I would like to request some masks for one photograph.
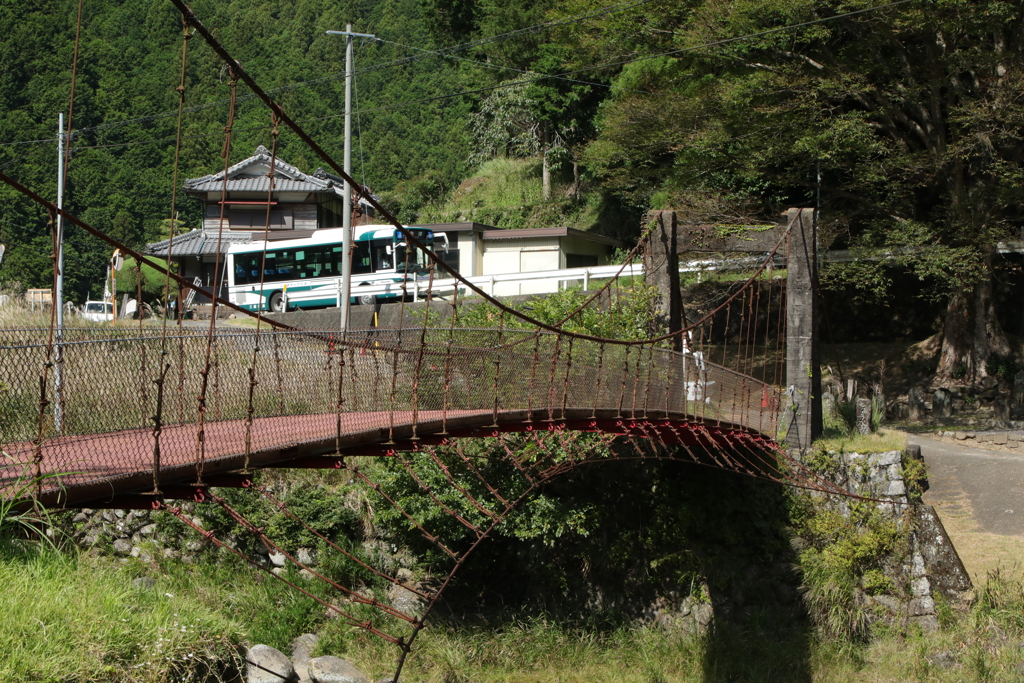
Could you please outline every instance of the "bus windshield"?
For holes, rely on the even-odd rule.
[[[430,266],[430,260],[426,253],[414,247],[409,248],[402,234],[396,230],[394,251],[395,259],[395,268],[397,272],[417,272],[425,270]],[[429,249],[433,246],[433,235],[432,231],[417,229],[408,229],[418,241]]]

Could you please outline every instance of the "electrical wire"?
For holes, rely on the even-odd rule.
[[[576,74],[599,69],[628,64],[655,58],[699,50],[786,31],[792,30],[852,16],[880,10],[912,2],[917,0],[897,0],[886,4],[848,12],[790,25],[765,30],[760,32],[727,38],[650,55],[633,58],[592,67],[565,72],[558,75]]]
[[[534,77],[507,81],[491,86],[405,101],[366,109],[357,109],[356,114],[379,112],[442,100],[494,91],[499,89],[523,85],[547,79],[563,79],[567,76],[620,66],[659,57],[695,51],[739,41],[827,22],[905,4],[914,0],[897,0],[886,4],[776,28],[751,34],[746,34],[654,54],[635,57],[553,74],[538,75]],[[78,149],[125,147],[137,144],[152,144],[169,140],[159,140],[76,147]],[[343,113],[321,117],[298,119],[297,123],[307,123],[329,120],[342,117]],[[354,75],[374,71],[377,66],[352,71]],[[190,136],[182,139],[195,139],[220,135],[216,133],[207,135]],[[237,130],[268,130],[267,125],[255,128]],[[587,81],[572,81],[592,85],[604,85]],[[279,89],[267,92],[276,94],[283,90]],[[238,100],[255,98],[250,95]],[[428,51],[434,54],[441,54],[435,51]]]
[[[426,51],[433,53],[419,57],[410,57],[377,64],[373,64],[354,72],[354,76],[403,65],[440,55],[449,56],[454,52],[460,52],[480,46],[592,18],[626,10],[651,2],[653,0],[639,0],[641,1],[616,4],[564,19],[539,24],[479,40],[462,43],[437,51]],[[179,112],[175,109],[123,120],[103,123],[88,127],[76,129],[73,133],[84,133],[89,132],[176,116]],[[346,73],[337,73],[268,90],[269,94],[279,94],[305,87],[342,79]],[[216,101],[183,109],[184,113],[193,113],[226,104],[228,99],[224,98]],[[238,97],[236,102],[240,103],[256,98],[251,94]],[[0,143],[0,146],[15,144],[25,144],[33,141]],[[380,39],[377,42],[392,42]]]
[[[557,78],[629,64],[659,57],[700,50],[730,43],[835,20],[872,11],[880,10],[914,1],[915,0],[898,0],[887,4],[840,14],[751,34],[747,34],[654,54],[636,57],[563,72],[557,74],[539,75],[533,78],[508,81],[492,86],[445,95],[406,101],[391,105],[386,105],[363,111],[367,113],[397,108],[470,94],[477,94],[502,88],[519,86],[551,78]],[[337,117],[333,115],[319,119],[304,119],[303,123],[313,120],[320,120]]]
[[[490,69],[497,70],[512,71],[521,74],[527,75],[537,72],[532,72],[508,66],[504,66],[467,58],[458,57],[439,51],[435,51],[377,38],[377,41],[409,49],[423,52],[440,57],[453,59],[482,66]],[[609,84],[565,78],[557,76],[548,76],[548,77],[569,82],[575,84],[585,85],[606,88],[611,88]]]
[[[576,23],[583,20],[627,10],[650,2],[653,0],[640,0],[635,2],[631,2],[608,6],[586,13],[563,19],[551,21],[502,34],[465,43],[445,49],[447,51],[461,51],[511,38],[538,32],[549,28]]]
[[[29,144],[46,143],[55,143],[58,138],[54,137],[50,138],[34,140],[16,141],[12,142],[0,143],[0,147],[5,147],[12,146]]]

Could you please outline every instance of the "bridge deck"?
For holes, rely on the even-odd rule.
[[[750,432],[731,424],[688,423],[689,416],[633,416],[589,409],[569,409],[551,419],[550,411],[441,410],[340,414],[340,438],[337,413],[256,418],[253,423],[248,462],[250,467],[286,466],[304,458],[328,454],[361,455],[385,453],[390,443],[399,451],[415,447],[416,439],[452,435],[495,435],[500,431],[541,431],[570,424],[576,429],[645,434],[680,443],[701,444],[702,434],[721,442],[732,432]],[[133,429],[104,434],[62,436],[47,440],[42,446],[39,472],[44,478],[39,492],[41,502],[49,506],[75,507],[101,503],[114,497],[149,492],[153,489],[154,441],[152,429]],[[160,439],[161,462],[160,473],[161,488],[188,486],[197,480],[197,424],[165,426]],[[204,477],[242,470],[246,463],[243,419],[208,422],[205,429]],[[30,441],[8,445],[4,464],[0,464],[0,495],[11,495],[36,472],[33,462],[36,448]],[[75,453],[74,461],[67,458],[67,453]]]
[[[42,492],[52,494],[63,491],[62,499],[69,504],[102,496],[151,488],[154,459],[154,437],[152,429],[143,428],[100,434],[62,436],[48,439],[42,444],[40,473],[46,477]],[[335,451],[339,415],[332,413],[254,418],[250,436],[250,461],[253,466],[263,466],[298,457]],[[194,482],[198,457],[197,424],[164,426],[160,438],[161,482],[168,483]],[[340,431],[343,445],[380,443],[388,440],[392,434],[412,434],[413,411],[395,412],[380,411],[372,413],[344,413],[340,415]],[[245,420],[209,421],[205,426],[204,472],[217,473],[240,469],[245,463],[244,440]],[[11,490],[28,475],[34,475],[35,443],[23,442],[6,445],[4,461],[0,465],[0,492]],[[416,424],[427,431],[440,430],[443,424],[459,424],[493,417],[493,411],[459,410],[455,411],[420,411]]]

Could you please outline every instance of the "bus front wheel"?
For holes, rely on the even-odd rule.
[[[269,302],[269,308],[271,312],[279,313],[286,312],[286,304],[282,292],[274,292],[271,296]]]
[[[377,296],[370,294],[357,294],[356,299],[358,304],[367,306],[374,305],[377,300]]]

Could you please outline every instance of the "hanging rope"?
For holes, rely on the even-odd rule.
[[[151,381],[157,386],[156,406],[153,417],[153,495],[160,495],[161,441],[166,380],[171,364],[168,360],[167,340],[168,336],[167,323],[171,308],[170,265],[173,261],[177,216],[177,194],[186,85],[187,47],[191,36],[187,22],[182,15],[182,40],[179,83],[175,90],[178,95],[178,105],[172,173],[167,261],[168,267],[164,275],[163,299],[164,313],[161,323],[160,358],[157,377]],[[179,287],[174,308],[178,334],[179,382],[179,420],[184,420],[184,342],[182,332],[182,297]],[[141,261],[137,261],[141,269]]]
[[[276,184],[276,155],[279,132],[277,117],[271,114],[272,129],[271,136],[271,156],[269,168],[267,175],[268,180],[263,247],[260,259],[260,267],[259,290],[260,302],[257,307],[261,311],[265,281],[267,255],[270,233],[272,200]],[[255,390],[258,384],[257,375],[257,368],[261,337],[262,316],[258,316],[256,326],[255,339],[249,369],[249,380],[245,426],[245,461],[242,472],[249,472],[252,442],[252,428],[255,410],[254,398]]]
[[[218,312],[218,297],[214,294],[212,301],[210,323],[208,329],[203,370],[200,371],[201,379],[201,386],[198,398],[198,422],[196,436],[196,484],[202,486],[206,452],[205,426],[207,409],[207,393],[211,368],[211,361],[214,345],[214,333]],[[237,93],[237,75],[232,66],[229,84],[230,92],[230,99],[227,124],[224,129],[225,137],[222,153],[224,160],[224,170],[222,183],[217,243],[212,290],[215,294],[219,288],[220,262],[227,196],[228,171],[230,164],[231,134],[234,122]]]
[[[37,498],[42,489],[42,463],[43,459],[42,446],[47,436],[47,411],[52,402],[47,397],[50,370],[56,363],[63,363],[61,351],[55,348],[55,338],[58,333],[57,328],[58,305],[55,295],[58,291],[58,279],[62,265],[60,261],[63,239],[63,229],[58,231],[57,222],[57,215],[55,211],[49,211],[48,222],[51,235],[51,257],[53,269],[50,319],[46,355],[40,375],[39,390],[39,412],[33,459],[34,464],[33,475],[35,482],[34,490]],[[76,32],[69,99],[69,115],[66,130],[71,131],[73,119],[82,18],[82,0],[79,0],[76,21]],[[64,158],[59,162],[63,164],[66,173],[70,156],[70,144],[64,144]],[[59,402],[62,396],[55,395],[55,400]],[[60,131],[59,135],[67,137],[65,131]]]

